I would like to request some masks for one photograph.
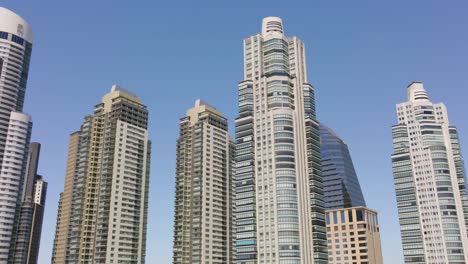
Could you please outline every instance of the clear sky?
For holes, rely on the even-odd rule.
[[[147,252],[147,263],[170,263],[172,254],[173,205],[175,175],[175,150],[179,119],[198,97],[219,108],[230,120],[231,134],[237,111],[237,83],[242,80],[242,39],[260,32],[262,17],[279,16],[283,18],[286,34],[299,36],[306,45],[309,81],[316,87],[318,118],[332,128],[348,143],[368,206],[378,210],[385,263],[398,264],[403,262],[390,159],[392,149],[391,126],[396,123],[395,104],[406,100],[406,86],[413,80],[423,81],[432,101],[447,103],[451,123],[458,126],[465,151],[468,155],[467,89],[468,85],[468,4],[467,0],[435,1],[428,0],[394,1],[357,0],[277,1],[124,1],[114,0],[46,1],[2,0],[0,5],[11,9],[27,20],[33,28],[34,44],[24,110],[34,116],[33,140],[43,143],[39,171],[49,183],[39,263],[50,263],[59,194],[63,189],[68,139],[69,134],[79,128],[83,119],[110,89],[112,84],[117,83],[139,95],[150,110],[150,135],[153,140]]]

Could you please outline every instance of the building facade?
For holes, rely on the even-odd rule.
[[[0,7],[0,92],[2,95],[0,98],[0,167],[1,167],[5,150],[5,146],[7,138],[6,132],[9,125],[10,113],[13,111],[21,112],[23,108],[32,47],[32,31],[27,22],[16,14],[6,8]]]
[[[383,264],[382,250],[381,247],[380,232],[377,217],[377,212],[364,207],[347,208],[330,210],[326,212],[328,248],[329,258],[329,264]]]
[[[232,179],[233,143],[229,137],[227,119],[223,117],[221,113],[211,106],[197,99],[194,107],[187,111],[187,116],[180,120],[180,127],[177,150],[175,209],[173,264],[210,264],[233,263],[234,258],[233,215],[233,183]]]
[[[56,229],[52,257],[52,263],[65,263],[66,261],[69,230],[71,211],[74,182],[78,162],[80,131],[85,130],[82,128],[81,130],[73,133],[70,135],[65,176],[64,190],[60,195],[58,209]]]
[[[8,129],[6,135],[7,140],[4,147],[5,154],[2,161],[4,165],[0,169],[0,183],[2,186],[0,193],[0,226],[2,226],[0,233],[2,239],[0,242],[0,263],[10,261],[13,256],[13,250],[15,243],[15,235],[19,217],[24,179],[26,174],[27,166],[29,139],[30,140],[32,125],[31,118],[27,115],[17,112],[11,112]]]
[[[18,221],[16,223],[13,250],[12,252],[13,256],[11,263],[26,264],[34,264],[38,262],[39,251],[41,236],[44,211],[47,191],[47,182],[44,181],[42,176],[37,174],[41,144],[34,142],[29,145],[28,165],[22,193],[22,198]]]
[[[461,153],[457,128],[449,124],[447,109],[443,103],[433,104],[430,100],[421,82],[414,82],[408,86],[407,93],[408,100],[397,105],[398,124],[392,127],[393,145],[394,150],[392,155],[393,171],[399,216],[405,263],[424,263],[429,264],[442,263],[459,264],[468,262],[468,241],[467,234],[468,202],[466,190],[467,186],[463,158]]]
[[[358,178],[356,174],[349,150],[347,144],[331,129],[323,124],[320,124],[320,152],[322,164],[322,169],[325,207],[327,210],[354,207],[360,206],[365,207],[366,205]]]
[[[29,142],[32,126],[31,118],[27,115],[22,113],[32,47],[32,31],[26,21],[8,9],[0,7],[0,125],[0,183],[2,187],[0,191],[0,238],[0,262],[12,261],[15,244],[15,236],[19,218],[22,199],[23,186],[26,175]]]
[[[276,17],[268,17],[263,20],[262,33],[250,37],[244,40],[244,81],[239,83],[239,115],[236,121],[236,144],[235,203],[237,264],[267,263],[286,263],[290,264],[309,263],[327,263],[326,230],[320,160],[319,124],[316,120],[314,89],[307,81],[307,73],[304,44],[296,37],[287,38],[284,34],[282,19]]]
[[[367,208],[359,182],[351,157],[347,144],[331,129],[323,124],[320,124],[320,137],[321,141],[320,148],[326,213],[329,262],[331,264],[382,264],[383,262],[380,235],[376,211]]]
[[[148,110],[135,95],[117,86],[113,86],[111,92],[105,95],[101,103],[95,106],[93,115],[86,117],[78,133],[77,139],[72,135],[69,152],[64,193],[62,193],[57,220],[56,238],[53,259],[53,263],[145,263],[145,258],[150,156],[151,145],[147,134]],[[64,233],[67,237],[66,245],[58,247],[59,241],[64,239]],[[64,231],[64,221],[69,223],[68,230]],[[70,208],[69,190],[72,184],[71,203]],[[63,254],[63,247],[67,249]],[[74,175],[70,170],[74,169]]]

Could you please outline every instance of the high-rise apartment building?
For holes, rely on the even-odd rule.
[[[354,207],[360,206],[365,207],[366,205],[358,178],[356,174],[349,150],[347,144],[331,129],[323,124],[320,124],[320,140],[321,138],[320,150],[322,165],[323,184],[325,207],[327,210]]]
[[[334,209],[326,212],[328,246],[329,258],[329,264],[341,264],[350,263],[357,264],[383,264],[382,250],[381,247],[380,232],[377,217],[377,212],[364,207],[353,207],[355,208]]]
[[[0,7],[0,125],[0,183],[2,187],[0,191],[0,238],[0,262],[12,261],[16,229],[20,213],[23,187],[27,165],[28,150],[32,124],[31,119],[28,115],[21,113],[23,107],[32,46],[32,31],[27,22],[10,10]]]
[[[6,8],[0,7],[0,92],[2,95],[0,98],[0,166],[1,168],[4,155],[10,116],[11,111],[16,111],[21,112],[23,108],[31,54],[32,48],[32,31],[27,22],[16,14]]]
[[[187,111],[187,115],[180,120],[180,132],[177,144],[176,182],[175,207],[174,242],[173,264],[208,264],[233,263],[234,257],[233,251],[234,247],[233,241],[233,202],[232,159],[234,146],[228,134],[228,123],[221,113],[211,106],[197,99],[194,107]]]
[[[135,95],[117,86],[113,86],[111,92],[105,95],[101,103],[95,106],[93,115],[85,117],[81,129],[73,134],[70,140],[65,186],[61,197],[57,220],[56,239],[54,243],[53,263],[144,263],[146,251],[146,236],[150,156],[150,143],[147,130],[148,110]],[[66,236],[66,245],[62,244]]]
[[[262,33],[250,37],[244,40],[244,81],[239,83],[239,115],[236,121],[236,151],[235,155],[236,167],[235,179],[236,197],[236,240],[237,264],[266,263],[286,263],[291,264],[310,263],[327,263],[326,229],[323,199],[323,190],[321,174],[319,126],[315,114],[314,88],[308,83],[304,44],[296,37],[285,37],[282,20],[277,17],[268,17],[263,20]]]
[[[2,187],[0,190],[0,227],[1,225],[0,234],[0,263],[9,261],[12,257],[13,250],[15,243],[15,235],[20,213],[23,184],[27,169],[28,149],[32,126],[31,118],[27,115],[17,112],[11,112],[8,129],[6,135],[7,140],[4,146],[4,150],[5,154],[2,161],[4,165],[0,169],[0,183]]]
[[[75,174],[77,169],[80,134],[80,131],[75,132],[70,135],[65,176],[64,190],[60,195],[58,209],[57,222],[52,257],[52,263],[65,263],[66,261],[70,219],[74,184]]]
[[[12,246],[13,247],[12,251],[13,257],[10,263],[27,264],[35,264],[38,262],[38,258],[41,235],[43,219],[47,188],[47,182],[44,181],[42,176],[37,174],[41,144],[34,142],[29,145],[29,154],[27,163],[28,165],[22,193],[22,200],[18,219],[16,223],[15,233]]]
[[[433,104],[430,100],[421,82],[413,82],[408,87],[407,94],[408,100],[397,105],[398,125],[393,126],[392,131],[394,152],[392,156],[393,170],[405,263],[424,263],[428,264],[445,263],[455,264],[468,263],[468,240],[467,236],[468,200],[466,190],[467,186],[463,159],[460,148],[458,133],[456,127],[450,125],[446,107],[443,103]]]

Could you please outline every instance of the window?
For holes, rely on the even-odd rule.
[[[23,45],[24,43],[24,39],[18,36],[14,35],[12,35],[12,41],[20,45]]]
[[[356,213],[357,221],[364,221],[364,217],[363,210],[356,210]]]

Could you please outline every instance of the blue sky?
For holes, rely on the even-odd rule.
[[[237,84],[242,78],[242,39],[261,31],[261,18],[274,15],[282,17],[287,35],[300,37],[306,45],[309,81],[316,87],[318,118],[332,128],[348,143],[368,206],[378,210],[385,263],[403,263],[390,161],[391,147],[391,125],[396,123],[395,104],[405,100],[407,85],[414,80],[423,81],[433,102],[446,102],[451,122],[459,128],[464,150],[468,151],[468,127],[466,107],[468,82],[468,17],[466,13],[468,2],[462,0],[442,1],[421,0],[403,1],[183,1],[120,1],[116,0],[44,1],[4,0],[0,4],[16,12],[31,24],[34,34],[34,45],[24,111],[32,114],[34,122],[33,139],[43,144],[39,171],[49,183],[49,188],[39,263],[50,263],[55,226],[58,197],[63,188],[68,139],[68,135],[79,127],[83,119],[110,89],[112,84],[117,83],[139,95],[150,110],[150,133],[153,143],[147,252],[147,263],[171,263],[175,158],[175,146],[178,130],[178,121],[197,98],[202,98],[222,111],[230,119],[231,129],[237,110]]]

